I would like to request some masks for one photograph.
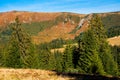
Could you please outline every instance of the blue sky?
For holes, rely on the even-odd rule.
[[[80,13],[84,14],[93,13],[105,12],[120,11],[120,0],[0,0],[0,12],[13,11],[11,10],[25,11],[40,12],[69,12]]]

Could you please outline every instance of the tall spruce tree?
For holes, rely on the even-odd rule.
[[[97,41],[96,42],[98,46],[96,48],[102,61],[104,68],[105,72],[107,72],[109,74],[114,74],[112,75],[117,74],[117,70],[118,71],[116,62],[115,62],[112,54],[111,53],[110,46],[108,45],[106,32],[101,20],[99,16],[95,14],[95,16],[94,14],[92,20],[91,18],[90,26],[93,32],[94,36],[95,36]]]
[[[102,62],[99,57],[96,47],[97,47],[96,40],[95,36],[94,35],[92,30],[90,29],[84,33],[82,39],[81,41],[80,39],[79,46],[79,55],[78,66],[78,70],[79,68],[80,72],[87,73],[100,74],[104,74],[103,65],[102,67]]]
[[[34,49],[35,49],[33,44],[31,43],[31,39],[29,35],[21,28],[21,25],[18,19],[18,16],[15,20],[15,23],[11,24],[12,33],[10,37],[10,39],[7,50],[5,56],[6,54],[6,57],[5,62],[7,67],[22,67],[26,68],[30,67],[28,68],[33,68],[34,66],[34,58],[35,60],[34,55]]]

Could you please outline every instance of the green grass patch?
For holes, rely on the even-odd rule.
[[[30,34],[32,35],[36,35],[41,31],[42,31],[47,28],[49,28],[55,25],[55,22],[51,20],[50,21],[46,21],[38,22],[26,23],[22,23],[22,27]]]

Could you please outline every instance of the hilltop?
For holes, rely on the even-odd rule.
[[[50,12],[52,13],[48,12],[34,12],[20,11],[10,11],[8,12],[4,12],[0,13],[0,24],[1,26],[6,24],[13,23],[16,17],[19,17],[20,22],[24,23],[39,22],[43,21],[54,20],[54,19],[62,14],[66,15],[69,14],[80,16],[84,16],[84,14],[77,14],[73,13],[59,12],[52,12],[54,13]]]

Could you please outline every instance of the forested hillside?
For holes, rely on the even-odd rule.
[[[110,45],[108,42],[108,37],[111,38],[109,37],[119,36],[119,30],[118,13],[113,13],[115,14],[113,15],[118,14],[114,19],[114,16],[110,17],[108,14],[102,15],[104,14],[94,14],[86,15],[86,16],[70,13],[58,13],[61,14],[57,16],[53,19],[35,22],[34,21],[29,23],[30,22],[24,23],[22,22],[20,17],[18,15],[15,19],[14,22],[10,23],[5,27],[1,27],[0,40],[0,67],[5,68],[23,68],[38,69],[55,71],[57,73],[63,73],[68,74],[66,73],[75,74],[86,74],[91,75],[110,76],[114,76],[119,77],[120,75],[120,45]],[[52,49],[62,48],[64,46],[65,50],[61,52],[56,50],[57,51],[51,52],[51,48]],[[107,22],[107,18],[109,17],[112,19],[110,24],[114,24],[114,20],[116,21],[115,25],[109,25]],[[19,13],[17,12],[13,12],[17,14]],[[71,44],[75,44],[75,45],[71,45]]]

